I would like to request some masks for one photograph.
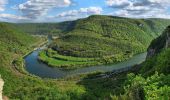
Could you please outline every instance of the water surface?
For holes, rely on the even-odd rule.
[[[43,78],[60,78],[68,76],[80,74],[84,73],[88,73],[96,71],[100,71],[104,72],[111,71],[117,69],[123,68],[135,65],[135,64],[139,64],[143,62],[144,61],[146,57],[146,53],[142,53],[135,56],[126,61],[115,64],[108,65],[96,66],[89,67],[76,69],[74,70],[62,70],[59,68],[52,68],[45,64],[39,61],[38,60],[38,53],[42,50],[36,50],[32,52],[32,53],[25,57],[25,62],[26,70],[30,73]]]

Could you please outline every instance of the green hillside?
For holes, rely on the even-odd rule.
[[[15,26],[25,32],[31,34],[35,35],[36,34],[42,35],[46,35],[50,33],[50,34],[57,35],[63,35],[60,33],[64,33],[72,29],[72,27],[74,27],[75,22],[73,21],[66,21],[68,22],[54,23],[16,23]]]
[[[154,40],[153,40],[148,49],[148,57],[146,61],[140,65],[141,67],[139,71],[139,75],[129,74],[130,78],[128,80],[128,87],[127,89],[129,93],[126,94],[130,95],[132,94],[139,98],[148,100],[161,100],[159,99],[165,100],[169,100],[170,98],[170,59],[169,61],[170,55],[170,50],[169,46],[170,42],[168,44],[168,41],[170,33],[170,27],[169,25],[159,37]],[[151,51],[152,49],[152,53]]]
[[[111,20],[110,24],[115,24],[115,25],[119,24],[119,20],[121,25],[121,23],[130,22],[129,23],[133,24],[133,25],[138,27],[139,25],[146,33],[146,31],[151,33],[149,34],[152,34],[152,36],[159,35],[164,29],[167,25],[168,25],[169,21],[168,19],[135,19],[124,18],[112,16],[97,15],[93,15],[88,18],[84,19],[80,19],[73,21],[69,21],[57,23],[16,23],[15,26],[19,28],[23,31],[30,34],[47,34],[51,33],[55,35],[61,34],[59,33],[67,33],[72,30],[74,30],[78,22],[79,24],[80,20],[82,23],[78,25],[84,24],[83,21],[87,21],[93,20],[92,23],[95,20],[100,20],[104,19],[103,23],[108,22],[108,20]],[[92,28],[96,31],[97,30],[101,32],[103,29],[96,29],[102,27],[106,24],[101,25],[103,26],[99,25],[99,27],[94,27]],[[103,24],[102,23],[98,21],[97,23]],[[92,27],[89,26],[90,30]],[[102,33],[105,34],[107,35],[107,33]],[[111,27],[115,27],[117,26],[113,26]],[[115,23],[112,22],[115,21]],[[93,23],[96,24],[96,23],[97,22]],[[109,30],[109,27],[108,28]]]
[[[170,43],[168,43],[168,39],[170,39],[170,27],[167,27],[166,30],[164,30],[163,34],[157,38],[152,41],[151,44],[148,49],[148,57],[147,61],[143,64],[142,70],[141,68],[141,73],[145,73],[147,75],[153,74],[156,71],[160,73],[169,74],[170,72],[170,59],[169,61],[170,55],[170,51],[169,47]]]
[[[68,57],[68,56],[80,58],[91,58],[96,60],[97,61],[89,62],[83,62],[83,60],[81,65],[80,62],[79,62],[67,60],[63,61],[63,59],[58,57],[52,57],[48,55],[40,55],[40,59],[45,62],[52,66],[68,68],[72,68],[74,67],[69,67],[72,65],[76,66],[74,68],[78,67],[83,66],[87,66],[112,63],[123,61],[131,57],[136,54],[143,52],[145,52],[151,41],[159,35],[170,22],[170,20],[162,19],[133,19],[117,17],[109,16],[104,16],[94,15],[84,19],[80,19],[74,22],[74,27],[69,31],[65,33],[65,35],[56,40],[56,41],[49,47],[53,49],[53,54],[56,54],[62,56]],[[57,63],[58,62],[62,62],[59,64],[55,64],[55,59]],[[48,51],[45,52],[49,52],[49,49]],[[50,53],[45,53],[48,54]]]
[[[110,74],[109,78],[99,78],[95,80],[85,80],[92,77],[99,76],[94,74],[90,76],[86,77],[86,79],[81,81],[80,80],[80,84],[83,84],[87,89],[89,91],[89,97],[95,99],[99,96],[103,97],[105,95],[109,95],[108,92],[110,93],[110,98],[108,99],[117,100],[169,100],[170,98],[170,59],[169,61],[170,55],[170,49],[167,45],[167,42],[166,42],[168,38],[167,34],[170,34],[170,27],[166,27],[168,28],[164,30],[163,34],[154,40],[152,42],[148,49],[148,55],[148,57],[146,61],[139,65],[137,65],[130,70],[126,72],[127,71],[123,72],[114,74]],[[151,52],[149,51],[150,49],[154,49],[156,51],[150,55]],[[90,96],[90,94],[90,93],[94,93],[92,95],[96,95],[94,96]]]
[[[33,37],[21,31],[17,27],[12,24],[8,23],[0,23],[0,74],[5,83],[4,85],[3,94],[4,95],[13,100],[50,100],[48,99],[54,100],[58,99],[63,100],[68,100],[72,98],[73,99],[76,95],[77,99],[83,93],[84,93],[83,87],[81,86],[76,85],[74,81],[67,81],[69,82],[61,81],[50,80],[48,79],[44,80],[40,78],[30,74],[26,71],[25,73],[23,56],[24,56],[34,49],[34,47],[37,47],[46,40],[43,39],[45,38]]]
[[[149,47],[161,49],[156,55],[154,55],[141,65],[141,69],[137,75],[138,70],[133,71],[135,70],[115,74],[105,78],[94,78],[101,74],[97,72],[95,73],[80,75],[62,79],[55,80],[51,79],[42,79],[36,76],[25,73],[20,72],[17,68],[23,68],[23,59],[22,57],[43,41],[39,38],[31,36],[19,30],[17,25],[17,27],[12,24],[8,23],[0,23],[0,73],[2,78],[5,82],[3,93],[6,96],[11,99],[24,100],[86,100],[105,100],[140,100],[145,99],[156,100],[169,100],[170,91],[170,87],[169,62],[169,49],[163,48],[161,44],[161,48],[157,47],[163,42],[158,42],[157,38]],[[113,37],[105,37],[100,33],[95,33],[94,36],[98,36],[100,35],[99,39],[95,40],[91,31],[88,31],[88,36],[84,29],[78,29],[74,28],[71,32],[65,34],[69,34],[58,40],[62,44],[68,43],[68,47],[73,45],[69,43],[76,43],[75,41],[81,42],[79,41],[84,38],[81,37],[90,37],[89,42],[93,42],[91,43],[94,44],[99,41],[114,41]],[[63,61],[63,63],[67,62],[67,61],[80,63],[87,62],[92,62],[101,61],[100,56],[94,58],[92,57],[84,57],[84,54],[80,57],[63,55],[62,52],[60,52],[56,53],[56,49],[48,49],[47,56],[43,52],[39,54],[54,60],[59,59]],[[155,26],[149,29],[154,31],[152,34],[156,36],[157,32],[163,29],[163,24],[159,24],[162,25],[158,28]],[[78,34],[81,39],[79,40],[71,40],[74,42],[69,41],[70,36],[74,36]],[[142,41],[133,39],[145,47],[144,43],[149,44],[149,42]],[[76,32],[76,30],[81,30],[86,33],[85,36]],[[163,20],[158,23],[165,23],[169,21],[160,19],[150,19],[153,20]],[[97,46],[89,50],[91,51],[96,50]],[[55,45],[50,46],[54,48],[57,44],[58,45],[56,41]],[[140,34],[148,36],[145,32]],[[126,19],[124,18],[114,18],[115,19]],[[79,27],[78,22],[75,27]],[[102,46],[109,42],[104,42]],[[77,43],[78,47],[82,43]],[[145,39],[153,38],[151,35],[150,37]],[[133,44],[133,40],[129,45]],[[153,73],[158,70],[158,73]],[[131,72],[134,73],[127,74]],[[104,60],[107,61],[107,58]],[[79,20],[80,22],[83,20]],[[66,39],[68,36],[68,40]],[[15,59],[15,63],[13,62]],[[133,20],[129,19],[127,20]],[[138,19],[133,19],[134,20]]]

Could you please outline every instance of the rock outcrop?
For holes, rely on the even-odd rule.
[[[166,46],[166,48],[169,48],[170,46],[170,33],[167,33]]]
[[[2,93],[4,82],[1,78],[0,76],[0,100],[2,100]]]
[[[163,34],[151,42],[150,47],[149,45],[148,51],[147,58],[149,58],[160,52],[161,50],[165,48],[169,48],[170,46],[170,26],[168,26],[163,33]]]

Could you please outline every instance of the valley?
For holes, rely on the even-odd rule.
[[[47,50],[41,51],[39,55],[39,59],[52,67],[56,67],[66,69],[74,69],[78,68],[98,65],[115,64],[119,62],[125,61],[135,55],[141,53],[145,52],[151,41],[158,36],[164,30],[163,25],[165,28],[168,24],[169,20],[159,19],[134,19],[117,17],[111,16],[106,16],[94,15],[87,18],[69,22],[64,22],[57,24],[47,24],[48,27],[53,29],[48,31],[53,34],[53,30],[60,30],[61,33],[59,35],[56,31],[55,35],[58,35],[60,38],[55,39],[49,46]],[[33,24],[38,27],[39,31],[43,28],[44,24]],[[64,23],[64,29],[60,28]],[[23,24],[29,27],[31,24]],[[54,25],[56,25],[56,29],[54,29]],[[28,31],[24,29],[22,30]]]
[[[86,18],[66,22],[56,23],[8,23],[0,22],[0,74],[4,80],[3,95],[11,99],[28,100],[32,99],[33,100],[99,100],[97,99],[106,100],[140,100],[147,99],[168,100],[170,96],[170,77],[169,73],[170,63],[169,57],[170,53],[168,41],[169,39],[170,27],[168,27],[170,20],[166,19],[154,19],[150,18],[146,19],[137,19],[100,15],[93,15]],[[46,35],[60,37],[53,39],[44,49],[34,49],[42,46],[47,41],[46,37],[37,36],[35,35]],[[127,70],[119,71],[119,69],[123,69],[128,68]]]

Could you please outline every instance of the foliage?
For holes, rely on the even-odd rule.
[[[45,63],[52,67],[57,67],[67,69],[73,69],[81,67],[90,66],[101,64],[96,61],[87,61],[90,59],[86,58],[87,59],[83,58],[80,58],[72,57],[65,59],[63,59],[67,57],[65,56],[59,56],[64,58],[58,58],[58,53],[56,58],[56,56],[54,57],[48,57],[50,56],[46,55],[46,51],[41,51],[39,54],[39,60],[40,60]],[[69,59],[72,58],[74,59]],[[79,61],[76,61],[77,60]]]
[[[107,78],[100,78],[92,79],[96,76],[102,73],[96,73],[88,75],[81,76],[77,76],[70,79],[61,79],[55,80],[47,79],[43,79],[29,74],[21,73],[12,66],[12,61],[21,72],[23,69],[21,57],[30,52],[33,48],[39,44],[40,38],[30,36],[19,30],[14,24],[4,23],[0,23],[0,73],[2,77],[5,82],[3,93],[11,99],[30,100],[56,100],[80,100],[84,99],[88,100],[109,99],[127,99],[129,100],[141,98],[148,99],[169,99],[170,91],[169,84],[170,86],[169,65],[169,49],[165,50],[161,50],[161,53],[154,57],[149,59],[143,64],[140,66],[143,66],[140,71],[141,75],[138,75],[122,73],[111,76]],[[43,52],[39,54],[48,59],[62,59],[62,63],[66,63],[65,59],[66,60],[71,63],[74,62],[81,63],[87,61],[87,62],[96,61],[96,58],[102,58],[106,60],[106,62],[110,63],[110,60],[107,59],[108,56],[113,56],[117,58],[117,61],[121,61],[125,57],[129,57],[134,54],[144,51],[151,40],[159,35],[159,33],[168,22],[168,20],[158,19],[130,19],[117,17],[105,16],[90,16],[89,18],[81,20],[74,22],[74,28],[70,28],[68,34],[55,42],[51,47],[55,51],[53,56],[53,51],[48,50],[48,56]],[[119,27],[110,24],[115,23],[120,23]],[[81,23],[85,23],[83,28]],[[31,32],[35,33],[35,30],[31,30]],[[152,73],[158,70],[158,73]],[[119,54],[116,57],[115,54]],[[134,31],[130,29],[134,29]],[[116,30],[118,31],[116,34]]]
[[[75,22],[73,21],[66,21],[68,22],[54,23],[18,23],[14,24],[16,27],[20,29],[26,33],[37,35],[37,34],[40,35],[45,35],[49,34],[58,35],[64,35],[62,34],[70,30],[71,30],[74,25]]]
[[[170,49],[163,49],[162,52],[149,59],[146,59],[148,60],[144,62],[143,65],[142,70],[141,68],[140,73],[146,73],[144,74],[148,75],[152,74],[156,71],[160,73],[169,74],[170,72],[170,59],[169,61],[170,55]]]
[[[60,81],[51,80],[47,79],[44,80],[38,77],[28,74],[25,73],[23,67],[23,59],[20,57],[26,56],[24,55],[30,52],[30,51],[34,49],[35,46],[39,46],[39,42],[43,42],[45,40],[41,40],[43,39],[37,37],[33,37],[20,31],[17,31],[17,28],[11,24],[7,23],[0,23],[0,29],[1,27],[0,34],[0,44],[1,42],[0,49],[1,49],[0,54],[0,74],[5,82],[4,87],[3,94],[11,99],[28,100],[47,100],[52,99],[52,100],[56,99],[61,100],[68,100],[79,99],[81,96],[85,91],[85,89],[81,86],[76,85],[74,81],[68,81],[66,82],[62,80]],[[15,48],[14,50],[11,48]],[[15,66],[12,65],[14,64]]]
[[[126,84],[125,87],[125,94],[129,97],[134,100],[145,100],[143,99],[150,100],[158,100],[162,99],[164,100],[168,100],[170,99],[169,95],[170,97],[170,85],[169,80],[170,76],[168,75],[166,76],[162,74],[155,73],[155,74],[151,76],[146,78],[146,79],[139,75],[135,76],[134,74],[129,74],[128,77],[127,81],[124,83]]]

